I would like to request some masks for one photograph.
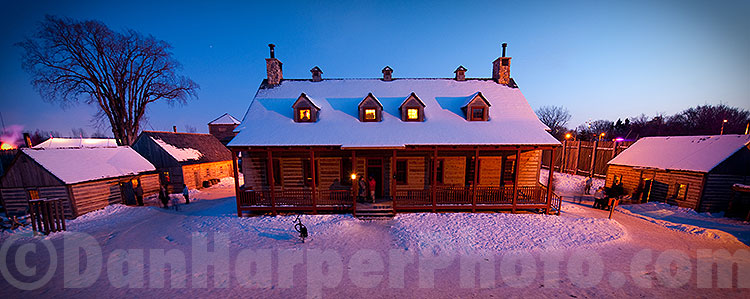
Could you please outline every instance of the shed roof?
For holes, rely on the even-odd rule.
[[[114,178],[138,174],[144,172],[157,170],[152,164],[131,148],[126,146],[119,147],[81,148],[52,148],[34,149],[25,148],[21,151],[66,184],[71,184],[109,178]]]
[[[171,132],[143,131],[139,138],[149,137],[170,155],[176,159],[179,163],[184,165],[201,163],[225,161],[232,159],[231,152],[214,136],[210,134]]]
[[[661,169],[682,170],[700,172],[708,172],[742,148],[747,146],[750,142],[750,135],[710,135],[706,136],[685,136],[651,137],[642,138],[611,160],[607,164]]]
[[[111,138],[62,138],[52,137],[43,142],[33,146],[33,148],[86,148],[109,147],[118,147],[116,140]]]
[[[218,118],[208,123],[210,125],[221,125],[236,124],[240,124],[241,122],[232,116],[228,113],[224,114]]]
[[[558,141],[545,131],[546,127],[538,118],[519,90],[487,79],[470,79],[463,81],[441,79],[396,79],[390,82],[377,79],[327,79],[317,83],[307,80],[283,80],[279,85],[271,86],[262,83],[241,123],[235,130],[238,134],[227,146],[317,146],[370,147],[380,148],[418,145],[560,145]],[[460,106],[480,91],[492,106],[489,112],[489,122],[468,122]],[[294,123],[292,105],[302,92],[321,107],[316,123]],[[403,122],[398,107],[413,91],[424,103],[425,122]],[[370,92],[383,104],[382,122],[359,122],[358,105]]]

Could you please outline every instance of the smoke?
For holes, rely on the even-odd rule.
[[[19,146],[22,142],[23,136],[22,134],[23,126],[19,125],[9,125],[6,129],[2,131],[2,135],[0,135],[0,142],[8,144],[15,148]]]

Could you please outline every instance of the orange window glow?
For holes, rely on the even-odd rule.
[[[407,119],[412,120],[418,120],[419,118],[419,113],[418,109],[413,108],[409,108],[408,110],[407,108]]]
[[[299,112],[299,120],[302,121],[310,121],[311,119],[311,113],[310,109],[300,109]]]
[[[364,116],[365,120],[376,120],[376,110],[374,109],[365,109],[364,114]]]

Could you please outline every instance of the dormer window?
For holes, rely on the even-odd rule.
[[[404,101],[399,108],[401,112],[401,117],[402,121],[420,122],[424,120],[424,104],[415,93],[412,92]]]
[[[307,122],[311,121],[311,109],[307,108],[301,108],[297,110],[299,111],[299,113],[298,118],[300,122]]]
[[[375,121],[377,120],[377,116],[376,109],[372,108],[373,109],[365,109],[364,116],[364,120],[367,121]]]
[[[408,108],[407,111],[407,120],[418,120],[419,118],[419,109],[415,108]]]
[[[382,120],[382,112],[383,106],[372,93],[369,93],[360,103],[358,107],[359,109],[359,117],[360,121],[365,122],[378,122]]]
[[[483,107],[472,107],[471,112],[471,120],[474,121],[480,121],[484,120],[485,108]]]
[[[466,115],[466,119],[469,121],[489,121],[489,112],[490,104],[482,94],[480,91],[468,97],[467,103],[462,106],[462,109]]]
[[[318,113],[320,109],[318,106],[313,103],[305,93],[302,93],[298,98],[293,105],[294,113],[294,118],[295,122],[316,122]]]

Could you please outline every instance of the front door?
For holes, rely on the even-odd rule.
[[[382,197],[383,193],[383,159],[367,159],[367,178],[368,182],[371,176],[376,180],[375,196],[378,198]]]
[[[197,189],[203,186],[200,184],[202,183],[200,177],[199,172],[198,170],[194,170],[193,175],[194,175],[195,187]]]

